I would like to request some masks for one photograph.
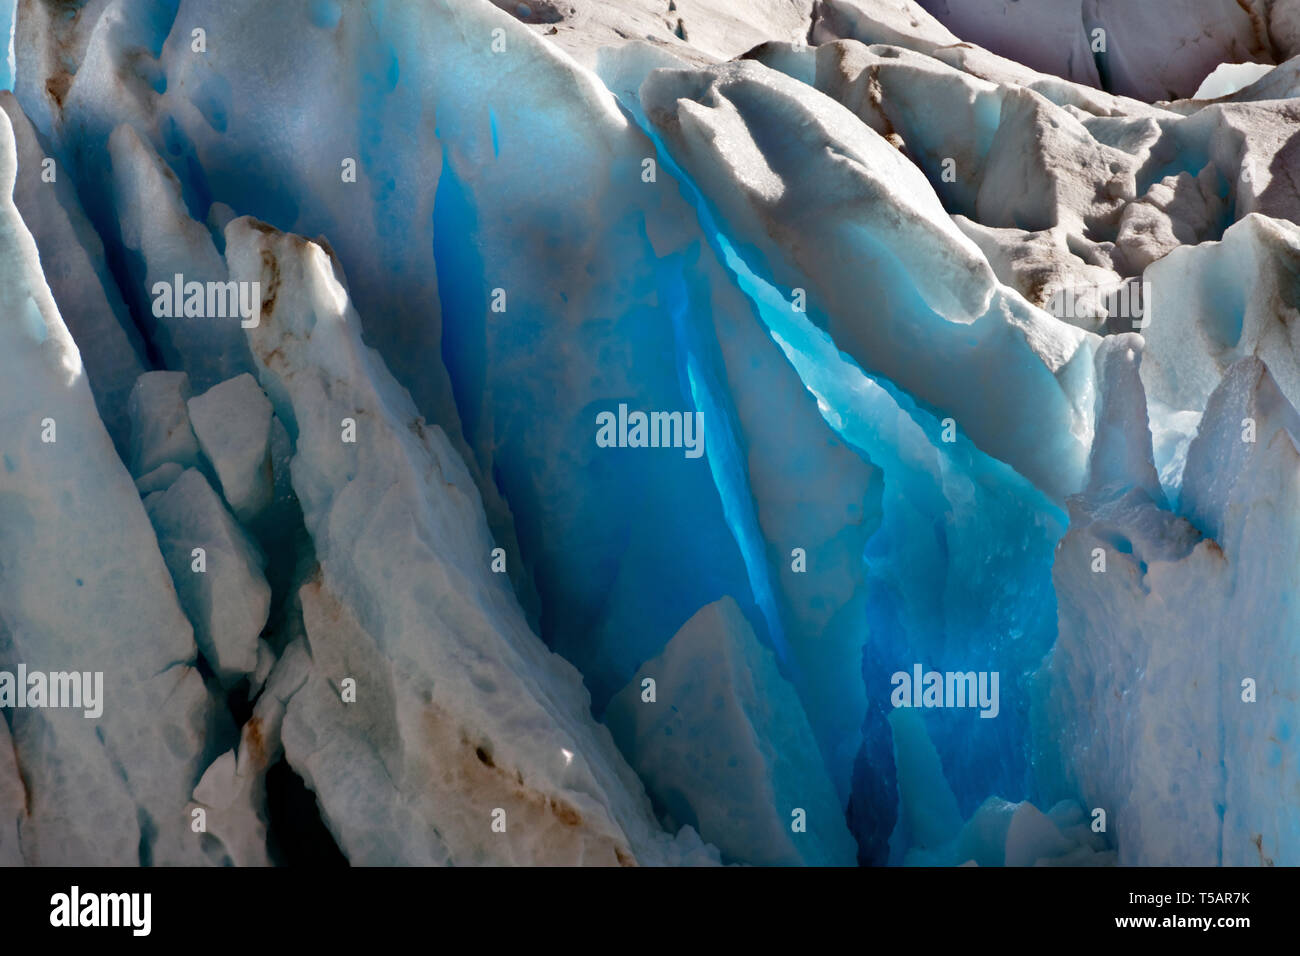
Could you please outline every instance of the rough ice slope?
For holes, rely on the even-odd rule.
[[[1238,64],[1225,62],[1220,64],[1210,75],[1205,78],[1192,96],[1193,99],[1216,99],[1236,93],[1263,79],[1275,69],[1275,65],[1267,64],[1246,63]]]
[[[271,452],[272,432],[272,406],[252,376],[244,374],[220,383],[202,394],[189,399],[187,405],[191,425],[200,448],[216,473],[224,496],[242,522],[251,523],[272,502],[274,481]]]
[[[1290,743],[1296,718],[1294,613],[1285,580],[1296,559],[1294,536],[1298,416],[1259,358],[1249,357],[1232,366],[1212,396],[1187,456],[1179,515],[1152,498],[1150,437],[1144,429],[1115,437],[1131,467],[1127,481],[1114,462],[1071,506],[1071,529],[1061,544],[1054,573],[1061,602],[1060,634],[1043,674],[1043,778],[1047,793],[1077,793],[1094,806],[1109,808],[1121,863],[1148,865],[1270,865],[1294,858],[1300,829],[1285,791],[1296,767]],[[1111,398],[1113,430],[1143,407],[1141,381],[1132,369]],[[1094,573],[1097,548],[1107,556],[1106,573]],[[1088,724],[1077,719],[1082,707],[1092,715]],[[1104,465],[1094,457],[1094,475]]]
[[[405,393],[361,342],[359,321],[324,249],[242,218],[226,228],[227,252],[233,274],[276,291],[249,339],[260,378],[296,442],[291,475],[320,568],[298,592],[313,664],[304,686],[288,700],[282,732],[288,758],[318,794],[325,821],[355,863],[631,863],[660,861],[667,840],[650,817],[641,786],[618,757],[607,731],[592,722],[579,675],[532,636],[504,575],[492,575],[484,561],[493,544],[470,476],[438,426],[425,427]],[[356,443],[341,443],[337,434],[348,418],[357,425]],[[336,690],[346,678],[355,682],[355,703]],[[504,833],[488,826],[495,811],[504,810]]]
[[[140,356],[143,344],[129,321],[121,295],[105,260],[103,243],[85,216],[73,182],[52,162],[49,152],[10,92],[0,93],[0,101],[13,126],[19,166],[23,173],[15,182],[13,199],[26,223],[31,223],[41,258],[43,271],[64,321],[76,338],[97,343],[85,356],[86,372],[101,416],[120,453],[125,451],[128,429],[125,413],[127,395],[145,368]]]
[[[1221,62],[1272,59],[1273,47],[1266,22],[1270,0],[1165,0],[1159,3],[1133,3],[1126,0],[918,0],[919,4],[961,37],[1033,68],[1083,84],[1101,87],[1149,101],[1192,95],[1205,75]],[[1285,0],[1272,5],[1286,7]]]
[[[182,605],[195,628],[195,641],[218,676],[228,683],[257,669],[259,637],[269,612],[271,595],[262,570],[264,559],[200,471],[189,467],[164,489],[146,494],[144,501]],[[195,572],[194,548],[202,548],[203,571]]]
[[[0,863],[685,863],[999,865],[1300,863],[1300,811],[1295,808],[1294,551],[1300,391],[1296,353],[1300,13],[1289,0],[753,0],[433,0],[419,4],[326,0],[18,0],[1,154],[1,273],[0,666],[105,671],[104,716],[0,705]],[[996,717],[962,705],[901,707],[891,684],[913,670],[1000,675]],[[703,447],[604,447],[596,425],[618,409],[702,417]],[[159,308],[174,281],[226,284],[255,296],[257,321]]]
[[[196,648],[142,504],[95,408],[76,347],[41,273],[36,244],[9,197],[17,170],[14,134],[6,117],[0,126],[0,260],[6,265],[0,303],[5,318],[0,345],[6,394],[0,438],[0,555],[0,669],[14,675],[19,664],[38,672],[74,670],[102,674],[102,716],[88,720],[83,709],[5,708],[4,715],[23,789],[24,809],[15,828],[5,828],[2,854],[43,865],[193,863],[205,858],[181,811],[217,729],[216,700],[195,667]]]
[[[728,859],[753,865],[851,865],[858,854],[798,697],[779,672],[773,653],[760,645],[733,600],[727,598],[701,609],[611,702],[605,718],[621,748],[667,817],[691,824]],[[807,835],[791,831],[790,820],[802,811]]]

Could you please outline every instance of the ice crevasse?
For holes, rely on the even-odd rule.
[[[1293,189],[1294,64],[1234,73],[1243,82],[1197,88],[1228,53],[1135,30],[1115,4],[1062,2],[989,51],[976,24],[912,0],[701,5],[670,30],[638,0],[614,3],[648,32],[628,41],[600,4],[577,2],[555,21],[486,1],[18,0],[0,136],[0,670],[103,672],[103,714],[0,705],[0,863],[276,863],[325,858],[363,864],[1283,864],[1300,862],[1296,777],[1295,539],[1300,390],[1291,322],[1300,301],[1300,201]],[[1265,44],[1228,8],[1159,1],[1246,44],[1261,61],[1291,49],[1291,20],[1275,15]],[[1090,17],[1117,37],[1110,59],[1035,60],[1025,39],[1047,22],[1073,45]]]

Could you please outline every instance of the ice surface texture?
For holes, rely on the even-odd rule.
[[[854,865],[1298,864],[1296,614],[1300,372],[1294,331],[1300,302],[1300,13],[1290,0],[706,0],[680,5],[648,0],[354,0],[18,0],[0,130],[0,670],[103,672],[103,716],[0,699],[0,863]]]

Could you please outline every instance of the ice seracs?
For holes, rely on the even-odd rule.
[[[1291,3],[1083,0],[631,0],[284,3],[23,0],[14,37],[15,93],[0,102],[14,132],[0,229],[0,665],[105,672],[104,715],[93,721],[32,708],[0,726],[0,862],[294,863],[272,811],[295,774],[316,799],[320,848],[356,863],[1283,863],[1300,861],[1295,812],[1293,551],[1300,373],[1294,361],[1299,21]],[[961,706],[894,707],[891,674],[998,674],[997,718]],[[597,416],[623,407],[660,423],[703,422],[699,455],[599,438]],[[642,678],[658,670],[657,705],[642,700]]]
[[[321,569],[298,591],[313,664],[304,686],[288,700],[283,731],[286,755],[317,793],[325,819],[353,863],[550,862],[627,864],[663,861],[670,841],[653,819],[640,784],[586,710],[580,676],[533,636],[504,577],[488,570],[492,543],[473,480],[439,428],[421,422],[409,397],[361,342],[359,323],[330,259],[319,246],[241,218],[226,227],[226,246],[232,274],[242,280],[273,279],[279,295],[248,338],[261,381],[295,441],[291,475]],[[355,441],[344,441],[347,418],[355,423]],[[339,691],[350,680],[353,695]]]
[[[4,828],[0,858],[17,854],[28,864],[175,864],[200,862],[204,857],[182,811],[205,758],[208,728],[215,725],[215,701],[195,667],[196,648],[139,496],[100,418],[75,347],[42,276],[37,247],[10,198],[17,168],[14,136],[7,115],[0,120],[0,350],[5,399],[0,405],[0,497],[4,502],[0,533],[0,559],[7,570],[0,582],[0,666],[10,671],[20,662],[32,669],[104,672],[104,713],[96,721],[70,710],[26,709],[4,713],[26,793],[17,849],[7,842],[13,828]]]
[[[612,699],[604,717],[616,740],[668,820],[690,824],[729,861],[768,865],[854,865],[857,851],[809,725],[793,688],[781,675],[772,652],[760,645],[732,598],[724,598],[697,611],[656,658],[643,664],[632,681]]]
[[[113,171],[113,202],[120,221],[123,246],[143,264],[143,281],[135,296],[136,313],[147,321],[151,337],[170,367],[186,371],[193,385],[201,391],[250,368],[242,332],[243,314],[223,307],[218,315],[208,315],[208,303],[217,298],[210,293],[210,283],[218,283],[223,290],[228,280],[225,265],[206,228],[189,217],[177,177],[129,125],[121,125],[109,137],[108,149]],[[192,289],[199,289],[197,309],[190,309]],[[170,306],[173,299],[184,303],[180,315]],[[235,299],[247,299],[247,293],[236,289]],[[165,310],[157,307],[160,298],[169,305]],[[219,296],[225,304],[229,296]]]
[[[253,673],[257,666],[259,637],[270,610],[271,593],[262,570],[264,558],[199,470],[190,467],[164,490],[149,494],[144,501],[181,602],[195,628],[195,639],[206,660],[225,682]]]
[[[1263,78],[1275,69],[1274,65],[1257,63],[1220,63],[1202,82],[1192,95],[1192,99],[1215,99],[1227,96],[1242,90]]]
[[[1076,792],[1113,821],[1120,862],[1150,865],[1261,865],[1290,856],[1296,815],[1275,786],[1290,761],[1282,742],[1293,722],[1293,615],[1276,574],[1292,560],[1289,528],[1300,467],[1296,441],[1300,418],[1259,359],[1248,357],[1233,365],[1212,395],[1189,448],[1178,515],[1153,501],[1147,464],[1127,481],[1106,482],[1071,501],[1071,529],[1062,542],[1053,572],[1060,601],[1060,633],[1043,676],[1040,777],[1048,794]],[[1141,402],[1130,370],[1099,430],[1128,429],[1129,460],[1137,462]],[[1094,472],[1101,456],[1117,460],[1103,445],[1094,457]]]
[[[0,90],[0,106],[7,114],[14,130],[20,174],[15,179],[14,200],[40,251],[42,268],[63,320],[76,339],[95,345],[82,353],[87,376],[101,416],[120,453],[125,454],[129,427],[126,411],[127,398],[138,376],[145,370],[140,342],[105,257],[104,245],[83,211],[70,170],[60,166],[11,93]]]
[[[1080,477],[1082,445],[1076,438],[1082,413],[1082,381],[1070,373],[1085,340],[1081,332],[1051,321],[1003,292],[979,248],[953,225],[924,177],[878,134],[856,122],[845,108],[788,77],[745,60],[703,72],[656,70],[640,89],[644,109],[673,156],[717,204],[726,229],[763,256],[751,266],[769,275],[783,290],[805,289],[809,312],[819,317],[838,344],[864,367],[876,371],[935,406],[948,409],[983,450],[1008,461],[1056,496],[1074,489]],[[1001,365],[1017,382],[1014,392],[1035,395],[1035,415],[981,378],[931,374],[931,362],[972,371],[1007,350],[1023,358]],[[799,129],[797,138],[768,136],[766,129],[777,124]],[[818,157],[818,175],[810,174],[808,157]]]
[[[1300,262],[1300,227],[1289,222],[1252,213],[1228,228],[1220,242],[1179,248],[1149,267],[1145,275],[1155,293],[1149,325],[1143,332],[1148,344],[1142,379],[1151,398],[1173,409],[1201,412],[1229,366],[1246,355],[1259,356],[1292,404],[1300,402],[1300,367],[1297,363],[1292,327],[1300,302],[1294,291],[1293,277]],[[1244,274],[1251,277],[1249,284],[1239,281]]]
[[[192,428],[201,450],[215,471],[224,497],[241,522],[248,523],[270,504],[273,493],[273,474],[271,452],[272,407],[253,375],[245,373],[214,386],[207,391],[188,400],[187,407]]]
[[[1264,11],[1232,0],[1174,0],[1138,5],[1113,0],[917,0],[959,37],[1040,71],[1149,101],[1189,96],[1218,63],[1230,59],[1270,59],[1273,50]],[[870,0],[848,0],[871,9]]]
[[[190,422],[187,403],[191,396],[190,380],[185,372],[155,371],[142,374],[134,384],[127,402],[131,426],[128,463],[134,476],[140,479],[166,464],[172,464],[182,467],[198,466],[200,459],[200,450]]]

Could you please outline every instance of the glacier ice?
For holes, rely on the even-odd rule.
[[[270,504],[273,494],[273,475],[271,451],[272,407],[252,375],[245,373],[214,386],[202,394],[191,398],[187,402],[190,424],[200,448],[216,473],[224,498],[243,523],[249,524]]]
[[[20,774],[7,722],[0,721],[0,834],[0,866],[17,866],[24,862],[20,842],[20,828],[23,818],[28,812],[28,796],[25,783]]]
[[[1177,249],[1151,266],[1146,275],[1155,295],[1145,335],[1151,344],[1151,364],[1144,363],[1143,381],[1153,399],[1172,409],[1203,413],[1209,397],[1233,362],[1252,354],[1265,362],[1292,404],[1300,401],[1300,373],[1292,340],[1291,323],[1300,304],[1293,282],[1300,260],[1300,228],[1293,223],[1251,213],[1230,227],[1219,242]],[[1251,283],[1245,288],[1228,277],[1249,274]]]
[[[16,140],[18,164],[23,174],[15,179],[13,199],[25,222],[30,224],[41,256],[42,269],[64,322],[76,338],[97,343],[83,355],[87,378],[101,416],[120,452],[125,452],[129,427],[126,419],[127,397],[145,367],[140,356],[142,344],[126,314],[126,308],[105,258],[104,245],[84,213],[73,182],[58,178],[58,165],[48,166],[49,152],[10,92],[0,92],[0,103],[10,119]],[[47,172],[55,177],[52,182],[44,182]]]
[[[195,628],[195,639],[206,660],[225,682],[251,673],[257,668],[259,636],[269,614],[271,595],[262,570],[264,559],[200,471],[189,467],[163,490],[146,495],[144,502],[182,605]]]
[[[129,462],[133,476],[140,480],[165,465],[185,467],[197,466],[201,460],[199,446],[189,418],[188,403],[191,396],[190,380],[186,372],[160,371],[145,372],[136,380],[130,392],[127,406],[130,423]]]
[[[288,699],[281,732],[287,757],[318,795],[324,818],[351,859],[359,863],[546,862],[630,864],[663,860],[671,845],[651,816],[640,784],[618,757],[607,732],[590,718],[578,673],[535,640],[504,577],[489,571],[491,540],[476,490],[461,460],[437,426],[425,426],[408,397],[361,341],[359,323],[332,262],[321,247],[240,218],[226,228],[227,256],[239,281],[263,280],[278,293],[248,337],[260,378],[296,441],[291,474],[320,570],[300,587],[302,625],[311,647],[311,666],[303,686]],[[357,429],[352,447],[337,436],[349,418]],[[334,688],[352,680],[357,702]],[[500,811],[505,839],[487,824]]]
[[[1236,93],[1261,80],[1277,67],[1272,64],[1244,63],[1220,63],[1201,83],[1192,96],[1193,99],[1216,99]]]
[[[1232,366],[1212,394],[1186,459],[1179,515],[1166,510],[1152,484],[1150,436],[1138,426],[1146,415],[1140,378],[1118,342],[1106,364],[1117,364],[1125,385],[1109,399],[1101,428],[1112,433],[1130,472],[1129,481],[1115,480],[1121,470],[1094,450],[1094,484],[1071,504],[1071,523],[1053,572],[1062,605],[1060,634],[1042,678],[1044,753],[1043,767],[1055,767],[1094,804],[1116,810],[1119,861],[1152,865],[1260,865],[1287,858],[1298,830],[1286,803],[1264,797],[1289,765],[1281,742],[1291,736],[1294,654],[1284,636],[1293,626],[1284,587],[1255,586],[1288,564],[1289,535],[1274,536],[1292,520],[1285,516],[1293,489],[1298,417],[1261,360],[1248,356]],[[1096,573],[1099,552],[1107,563],[1104,573]],[[1090,709],[1088,722],[1078,720],[1079,707]]]
[[[138,494],[96,410],[78,353],[41,272],[37,248],[10,197],[17,170],[14,135],[7,117],[0,122],[0,258],[5,263],[0,302],[5,389],[0,436],[0,551],[4,556],[0,590],[0,667],[12,674],[20,664],[35,670],[102,672],[105,699],[102,717],[93,721],[67,709],[4,709],[26,798],[13,847],[8,828],[2,855],[18,854],[24,862],[48,865],[98,863],[195,863],[203,858],[180,812],[204,759],[217,702],[194,667],[196,648]]]
[[[1294,519],[1300,452],[1296,342],[1300,23],[1294,4],[1214,0],[695,0],[432,0],[419,4],[324,0],[19,0],[0,107],[0,668],[104,671],[105,714],[0,706],[0,863],[292,863],[300,825],[326,856],[356,864],[1259,865],[1300,863],[1300,810],[1295,809]],[[897,707],[891,674],[999,675],[996,718],[942,700]],[[701,457],[635,439],[604,448],[596,425],[618,409],[704,423]],[[286,786],[305,787],[307,820],[286,821],[275,809]]]
[[[681,163],[708,192],[728,204],[719,212],[739,241],[764,253],[760,266],[786,294],[804,288],[809,308],[823,315],[836,342],[867,369],[884,375],[932,406],[951,411],[969,435],[987,451],[1013,463],[1051,494],[1064,495],[1075,487],[1082,464],[1082,384],[1073,373],[1086,340],[1071,327],[1050,323],[1002,291],[978,247],[956,228],[921,175],[872,130],[854,123],[846,110],[783,75],[744,61],[707,74],[657,70],[641,88],[647,114]],[[958,374],[934,375],[928,363],[951,362],[963,368],[980,368],[982,351],[1007,350],[1019,357],[1003,364],[1004,374],[1021,378],[1014,389]],[[780,117],[800,130],[802,142],[766,132]],[[804,165],[808,153],[826,157],[823,175],[809,176]],[[785,208],[800,210],[778,229],[771,224]],[[1032,417],[1021,400],[1009,400],[1012,394],[1035,395]],[[734,182],[738,165],[744,165],[749,181]],[[855,259],[852,270],[842,268],[851,251]],[[816,228],[820,241],[806,234]]]
[[[897,758],[898,787],[901,803],[899,835],[906,839],[895,846],[906,866],[956,866],[1112,865],[1115,859],[1104,838],[1085,823],[1083,810],[1071,800],[1061,800],[1046,815],[1028,801],[1013,802],[991,795],[964,820],[923,723],[913,711],[897,710],[889,717]]]
[[[960,37],[1045,73],[1061,76],[1074,82],[1096,86],[1104,80],[1108,89],[1150,101],[1190,96],[1207,73],[1231,55],[1269,58],[1272,46],[1266,27],[1251,6],[1231,0],[1167,0],[1158,4],[1136,4],[1118,0],[916,0]]]
[[[644,663],[633,680],[613,698],[604,717],[620,747],[666,816],[691,825],[728,860],[765,865],[852,865],[858,853],[798,698],[778,669],[773,653],[760,645],[732,598],[725,598],[698,611],[668,643],[659,656]],[[807,836],[790,831],[789,820],[802,812]]]

